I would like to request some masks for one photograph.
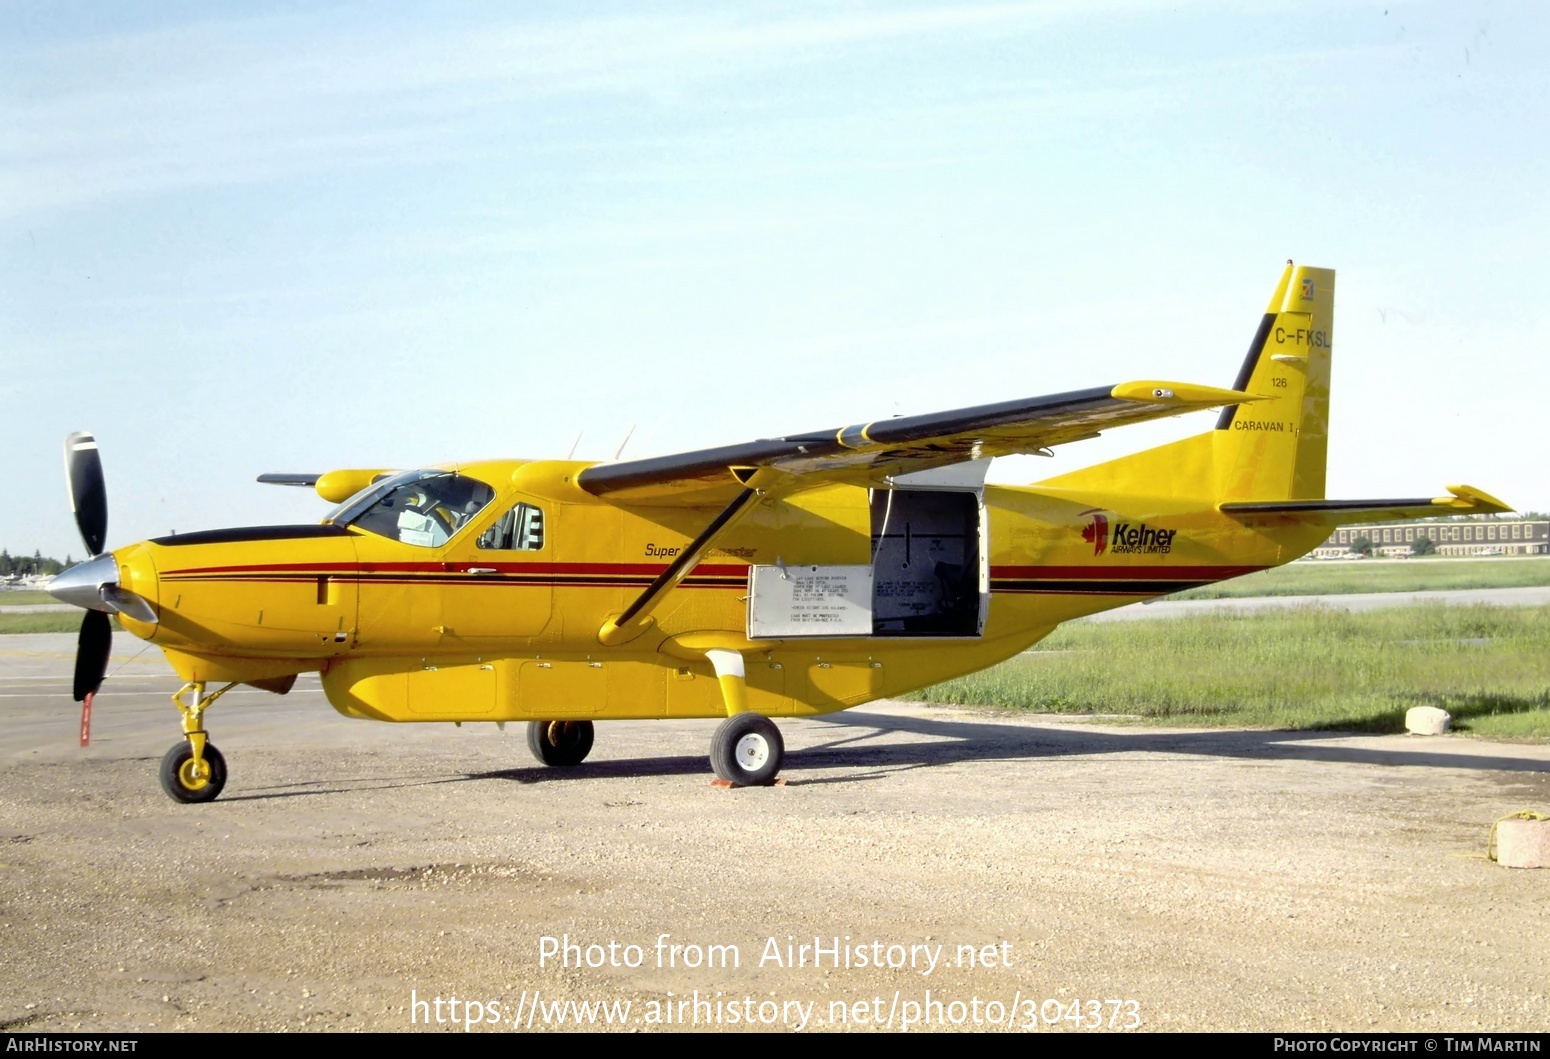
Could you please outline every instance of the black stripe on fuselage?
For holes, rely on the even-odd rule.
[[[291,540],[342,537],[352,535],[348,527],[329,524],[305,524],[298,525],[239,527],[192,532],[149,539],[151,543],[163,546],[177,546],[211,544],[243,543],[273,540]]]

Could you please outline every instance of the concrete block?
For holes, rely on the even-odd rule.
[[[1509,819],[1501,821],[1496,827],[1496,850],[1498,863],[1507,867],[1530,868],[1550,868],[1550,820]]]
[[[1409,732],[1422,735],[1437,735],[1445,733],[1451,724],[1451,716],[1447,711],[1434,707],[1417,707],[1407,710],[1405,724]]]

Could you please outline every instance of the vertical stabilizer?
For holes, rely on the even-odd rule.
[[[1234,388],[1269,398],[1252,404],[1225,408],[1219,416],[1213,445],[1221,495],[1228,500],[1267,499],[1320,499],[1325,495],[1334,286],[1334,270],[1297,266],[1289,262],[1252,342]]]
[[[1227,501],[1320,499],[1324,497],[1335,271],[1288,263],[1257,328],[1233,388],[1267,399],[1222,409],[1214,430],[1040,482],[1040,487],[1088,491],[1094,489],[1140,494],[1162,492]]]

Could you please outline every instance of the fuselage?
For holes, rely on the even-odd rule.
[[[645,625],[626,642],[604,645],[598,631],[648,588],[717,513],[710,508],[623,507],[601,501],[574,485],[582,463],[498,461],[460,466],[456,473],[490,487],[490,498],[445,540],[403,532],[414,544],[355,525],[256,528],[161,538],[114,551],[125,586],[157,606],[158,625],[120,615],[126,629],[159,645],[185,681],[242,681],[280,689],[297,672],[319,671],[331,703],[346,715],[401,721],[717,717],[727,713],[706,650],[735,650],[745,657],[749,708],[772,717],[829,712],[972,672],[1022,651],[1066,620],[1287,562],[1316,546],[1324,531],[1292,523],[1253,526],[1220,515],[1209,502],[1184,497],[1077,495],[1066,489],[997,486],[916,494],[837,484],[760,500],[664,598]],[[877,623],[869,635],[749,637],[750,568],[871,568],[877,576]],[[526,542],[509,532],[513,512],[534,527]]]

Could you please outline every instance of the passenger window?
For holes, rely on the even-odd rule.
[[[518,550],[537,551],[543,548],[543,513],[538,507],[524,503],[520,503],[505,514],[478,538],[477,545],[482,550]]]

